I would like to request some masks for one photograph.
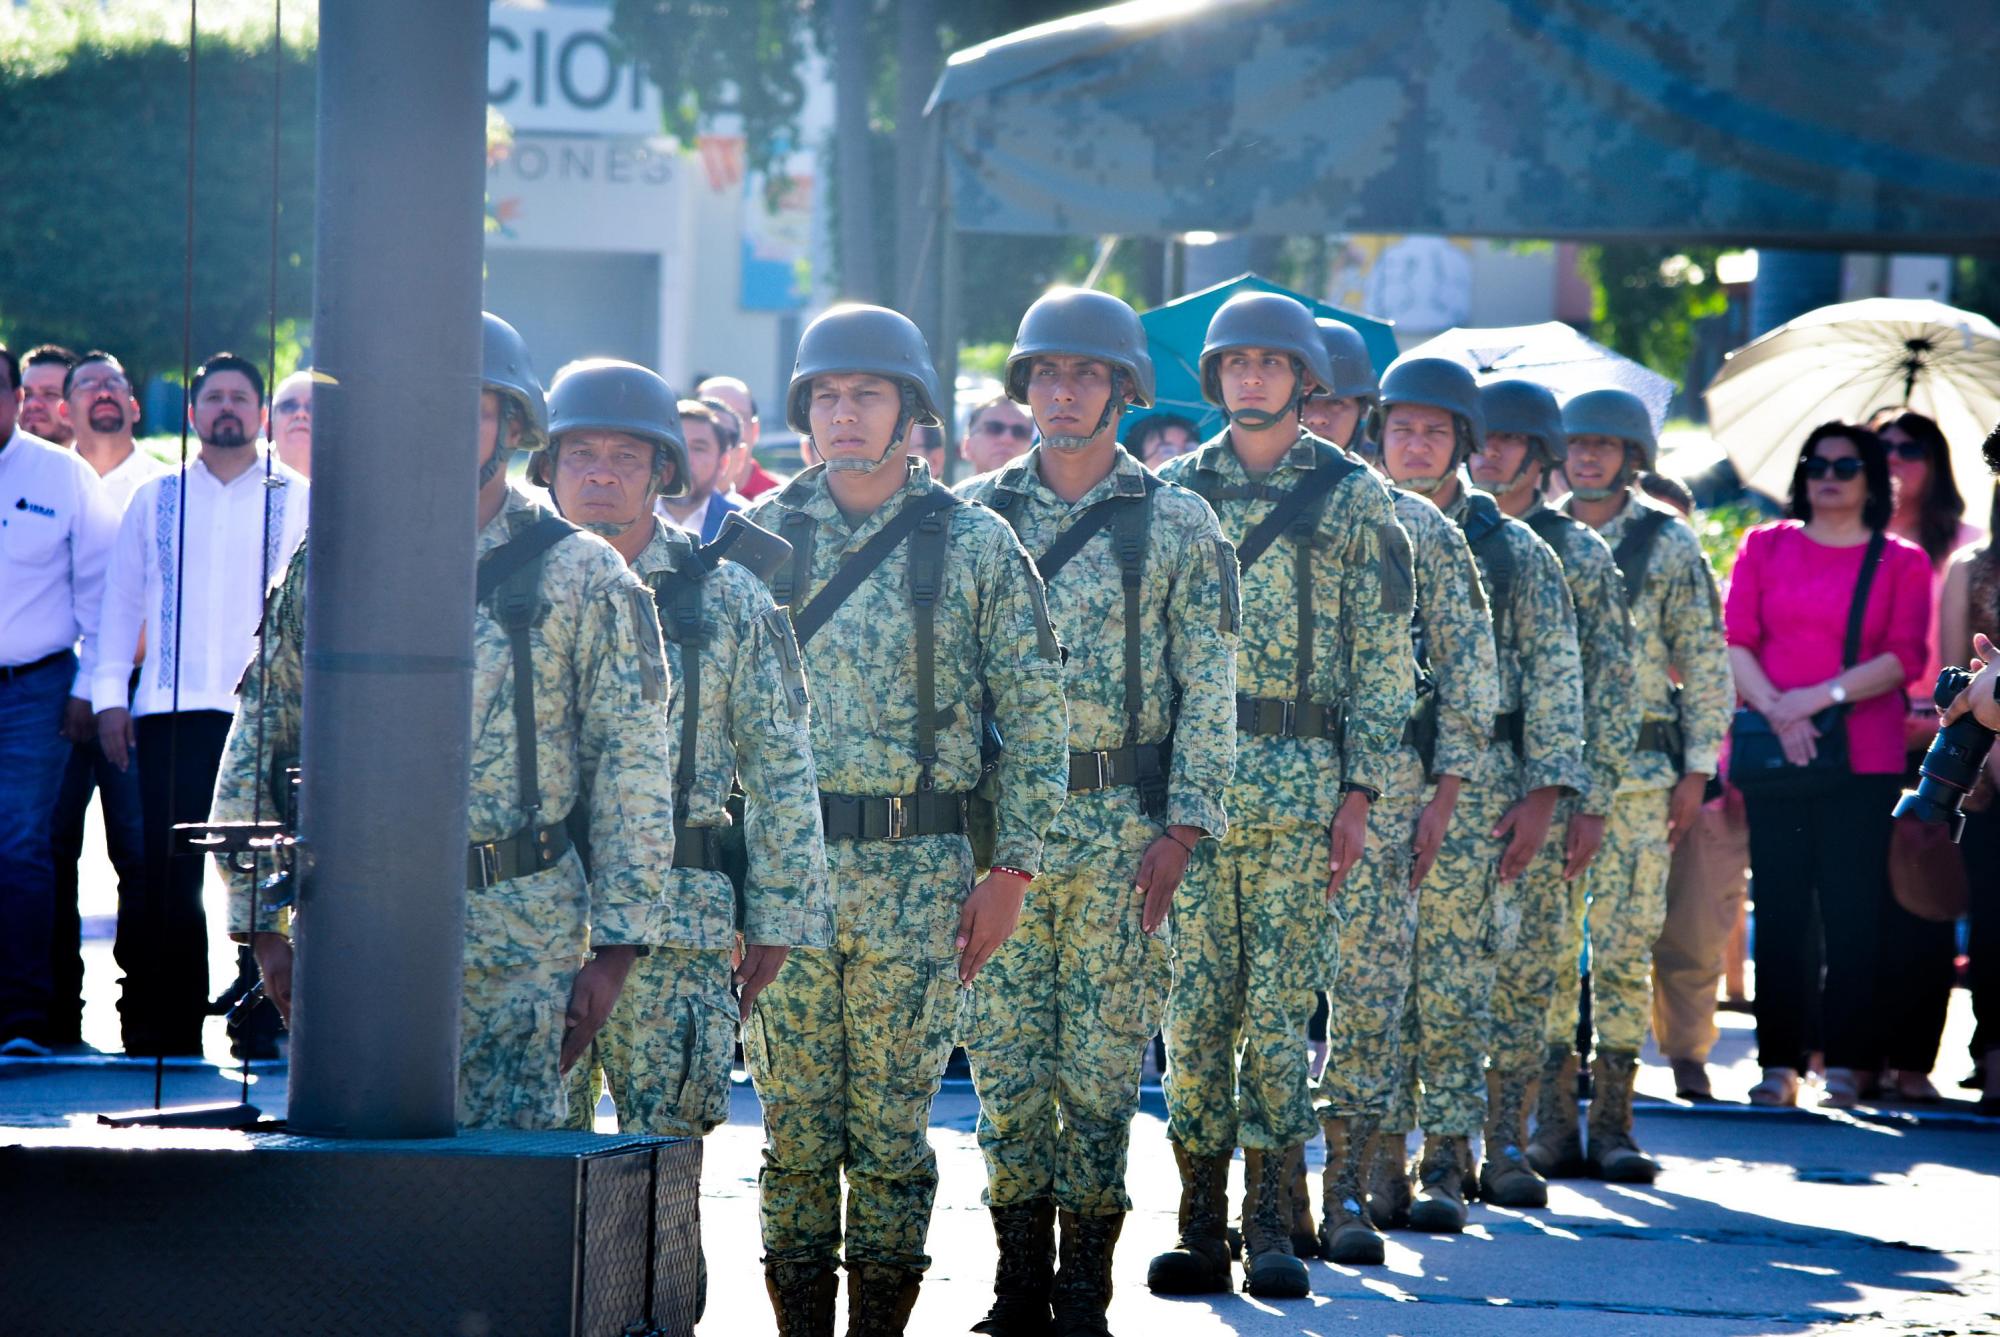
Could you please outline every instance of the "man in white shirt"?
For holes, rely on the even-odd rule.
[[[205,860],[171,853],[171,826],[205,820],[242,673],[255,652],[265,589],[281,575],[307,524],[307,481],[256,443],[265,420],[263,378],[253,363],[223,352],[202,363],[191,386],[190,424],[201,445],[198,459],[135,490],[113,546],[99,631],[100,653],[90,687],[104,754],[118,768],[136,767],[143,813],[145,872],[138,897],[121,897],[115,956],[125,973],[120,1009],[125,1051],[140,1056],[198,1054],[208,1001],[207,928],[201,899]],[[143,634],[147,650],[136,692],[129,690],[129,670]]]
[[[73,351],[58,344],[43,344],[27,351],[20,359],[22,396],[17,425],[19,429],[58,446],[69,446],[74,434],[65,407],[65,384],[69,370],[78,360]]]
[[[49,823],[70,746],[65,736],[86,732],[90,704],[76,695],[88,692],[107,552],[116,520],[92,471],[74,454],[15,427],[22,396],[20,363],[0,345],[0,546],[0,1055],[46,1055],[55,877]]]

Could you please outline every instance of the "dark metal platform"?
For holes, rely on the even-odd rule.
[[[453,1139],[410,1141],[332,1140],[271,1133],[77,1127],[0,1133],[0,1281],[6,1333],[18,1336],[139,1331],[151,1334],[423,1334],[427,1337],[689,1333],[697,1310],[700,1141],[596,1134],[468,1131]]]

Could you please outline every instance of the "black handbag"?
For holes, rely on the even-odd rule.
[[[1736,709],[1730,729],[1731,750],[1728,770],[1730,782],[1747,795],[1798,798],[1816,797],[1832,791],[1851,771],[1845,723],[1846,703],[1829,706],[1810,717],[1818,733],[1815,756],[1806,765],[1794,765],[1785,755],[1777,733],[1761,713],[1745,705]],[[1843,651],[1842,671],[1858,662],[1862,629],[1870,588],[1886,542],[1885,534],[1878,530],[1869,539],[1850,605]]]

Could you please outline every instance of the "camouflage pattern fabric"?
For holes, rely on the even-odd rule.
[[[981,1103],[979,1134],[989,1173],[988,1201],[1001,1206],[1053,1194],[1059,1207],[1089,1216],[1130,1210],[1122,1179],[1144,1048],[1158,1026],[1167,982],[1167,947],[1141,928],[1143,901],[1133,891],[1141,854],[1168,824],[1196,827],[1218,837],[1226,828],[1223,803],[1236,748],[1234,705],[1238,606],[1236,557],[1206,502],[1181,488],[1158,488],[1151,501],[1141,592],[1141,710],[1137,743],[1154,743],[1168,734],[1176,691],[1180,698],[1164,821],[1148,817],[1130,785],[1071,794],[1048,837],[1043,875],[1029,889],[1021,927],[994,955],[977,983],[966,1042]],[[1124,592],[1113,527],[1106,527],[1065,566],[1047,590],[1051,619],[1071,650],[1064,674],[1072,751],[1111,750],[1126,744]],[[1008,518],[1030,550],[1045,552],[1063,531],[1100,503],[1145,495],[1146,468],[1120,447],[1108,476],[1072,505],[1041,482],[1039,446],[1018,462],[960,485],[961,496],[984,503],[1005,492]]]
[[[925,1125],[959,1019],[955,925],[972,877],[970,846],[962,835],[886,841],[832,841],[827,852],[835,905],[833,946],[795,951],[756,1004],[745,1047],[763,1107],[767,1144],[760,1183],[765,1256],[770,1261],[833,1260],[841,1247],[841,1172],[847,1175],[846,1258],[919,1270],[937,1175]],[[968,791],[979,777],[979,701],[989,689],[1007,748],[999,765],[997,861],[1032,873],[1041,869],[1043,838],[1067,791],[1067,728],[1057,643],[1031,561],[1004,521],[980,506],[950,511],[943,589],[936,610],[936,698],[947,717],[938,723],[937,790]],[[865,579],[807,647],[804,662],[816,698],[810,726],[819,785],[835,794],[892,795],[914,792],[921,772],[915,753],[914,635],[906,543]],[[926,465],[913,459],[899,493],[856,525],[843,518],[816,466],[754,509],[749,518],[777,532],[785,510],[803,511],[817,521],[812,568],[793,597],[802,607],[851,552],[933,485]]]
[[[565,1106],[555,1063],[569,987],[589,943],[657,945],[670,940],[665,876],[673,857],[672,800],[664,706],[669,682],[649,593],[607,543],[585,533],[559,541],[547,552],[540,586],[546,610],[531,632],[542,822],[588,800],[594,875],[588,886],[574,851],[549,869],[467,893],[460,1118],[468,1126],[553,1126]],[[216,785],[214,821],[250,821],[259,784],[257,723],[264,708],[264,757],[297,755],[301,720],[303,601],[308,545],[302,544],[266,609],[267,669],[251,663]],[[519,807],[512,656],[507,633],[482,605],[475,614],[468,829],[475,844],[519,833],[531,819]],[[477,553],[482,557],[534,522],[541,509],[511,490],[500,514],[477,535]],[[250,878],[228,869],[230,932],[250,932]],[[258,931],[290,931],[288,911],[260,908]],[[556,1018],[541,1062],[546,1017]],[[263,810],[279,811],[267,788]]]
[[[846,1176],[845,1258],[922,1271],[930,1261],[923,1249],[937,1183],[936,1161],[927,1133],[930,1112],[968,993],[959,986],[954,941],[960,907],[973,882],[970,850],[963,837],[954,835],[887,841],[832,841],[827,852],[836,896],[834,946],[794,951],[772,984],[759,995],[745,1031],[745,1052],[762,1106],[766,1143],[759,1184],[765,1262],[834,1262],[843,1246],[842,1171]]]
[[[1059,1208],[1087,1216],[1129,1211],[1124,1182],[1130,1126],[1138,1108],[1143,1051],[1160,1025],[1168,982],[1168,943],[1141,928],[1142,899],[1133,890],[1141,851],[1056,839],[1050,842],[1050,864],[1029,890],[1020,926],[984,967],[972,991],[964,1038],[980,1103],[977,1133],[988,1172],[987,1202],[1002,1206],[1053,1196]]]
[[[806,689],[791,625],[754,573],[724,560],[701,581],[700,708],[692,786],[677,797],[684,827],[723,826],[731,783],[742,783],[747,864],[742,931],[750,944],[824,948],[831,942],[832,912],[809,732]],[[736,897],[728,877],[719,871],[685,868],[669,871],[668,938],[675,946],[638,961],[590,1056],[572,1070],[570,1127],[589,1130],[601,1084],[611,1090],[622,1130],[698,1137],[727,1118],[729,1076],[736,1025],[729,954],[738,926]],[[696,563],[691,539],[656,519],[654,537],[630,565],[649,585]],[[685,705],[684,645],[669,637],[665,651],[675,687],[668,707],[669,774],[677,774]]]
[[[1665,880],[1670,863],[1665,830],[1667,793],[1683,774],[1714,774],[1735,701],[1723,632],[1719,590],[1696,535],[1675,512],[1656,535],[1639,598],[1630,608],[1634,626],[1634,693],[1642,722],[1678,722],[1683,734],[1683,765],[1658,750],[1636,750],[1610,813],[1604,845],[1587,876],[1594,1022],[1602,1048],[1637,1051],[1643,1041],[1651,1008],[1650,955],[1665,914]],[[1550,1043],[1569,1043],[1576,1030],[1578,992],[1564,983],[1552,1000],[1546,1035]],[[1631,488],[1625,506],[1597,532],[1615,549],[1632,518],[1643,509],[1666,509]],[[1586,925],[1581,913],[1571,923],[1568,959],[1577,959]]]
[[[1508,895],[1519,918],[1518,949],[1503,953],[1496,966],[1489,1059],[1496,1071],[1533,1070],[1543,1059],[1549,1002],[1559,988],[1570,988],[1576,973],[1577,945],[1572,925],[1581,918],[1584,881],[1563,878],[1565,830],[1574,813],[1608,816],[1636,742],[1640,713],[1634,694],[1633,634],[1620,574],[1608,544],[1594,531],[1573,521],[1551,528],[1551,545],[1560,560],[1576,613],[1582,670],[1585,761],[1590,783],[1582,793],[1559,804],[1548,841]],[[1521,519],[1526,523],[1547,510],[1539,499]]]
[[[1371,807],[1367,852],[1341,893],[1341,937],[1335,959],[1345,963],[1329,1001],[1328,1057],[1315,1100],[1322,1118],[1380,1118],[1387,1110],[1391,1082],[1403,1063],[1403,1011],[1410,989],[1418,924],[1418,891],[1410,886],[1412,843],[1420,810],[1434,795],[1415,747],[1401,746],[1391,784]],[[1436,773],[1465,777],[1481,767],[1498,701],[1498,680],[1491,624],[1478,572],[1462,531],[1426,499],[1403,490],[1393,490],[1396,517],[1411,540],[1415,594],[1413,638],[1421,643],[1437,701]]]
[[[1345,707],[1343,740],[1240,735],[1234,779],[1224,798],[1232,827],[1218,847],[1202,846],[1176,899],[1167,1093],[1172,1133],[1195,1155],[1224,1155],[1237,1146],[1281,1151],[1309,1137],[1317,1127],[1308,1088],[1305,1028],[1313,989],[1331,987],[1337,978],[1339,916],[1325,898],[1330,823],[1339,808],[1342,782],[1388,790],[1415,692],[1409,625],[1414,599],[1409,540],[1397,523],[1387,487],[1367,468],[1356,468],[1332,487],[1311,538],[1314,650],[1307,693],[1314,702]],[[1237,655],[1237,692],[1249,697],[1294,698],[1299,656],[1293,536],[1286,534],[1240,578],[1244,628]],[[1321,461],[1324,444],[1305,431],[1262,483],[1266,494],[1220,500],[1215,508],[1224,536],[1236,545]],[[1202,447],[1167,463],[1160,475],[1171,482],[1243,487],[1252,483],[1225,430]]]
[[[1166,1034],[1170,1061],[1165,1085],[1170,1134],[1195,1156],[1229,1155],[1237,1147],[1284,1150],[1309,1138],[1317,1128],[1308,1087],[1306,1023],[1312,1010],[1311,993],[1338,980],[1339,916],[1325,895],[1329,849],[1326,829],[1297,823],[1286,826],[1233,827],[1220,842],[1202,842],[1175,902]]]

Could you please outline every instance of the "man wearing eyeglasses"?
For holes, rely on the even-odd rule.
[[[962,457],[974,475],[995,471],[1028,451],[1033,439],[1033,423],[1021,408],[1003,394],[974,409],[960,448]]]
[[[293,373],[280,381],[274,393],[266,437],[276,449],[280,462],[308,478],[311,472],[312,426],[312,372],[306,368]]]

